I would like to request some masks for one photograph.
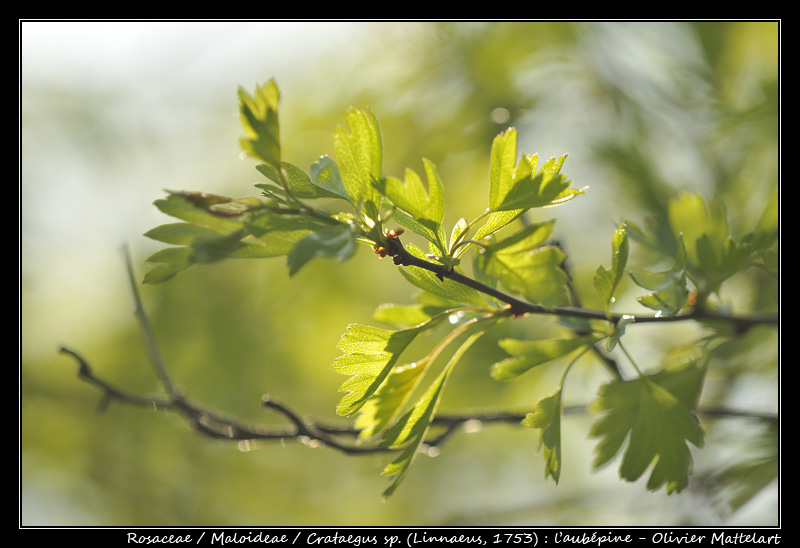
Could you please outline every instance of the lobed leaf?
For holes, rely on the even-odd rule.
[[[264,190],[270,195],[276,194],[285,196],[285,191],[282,185],[285,183],[292,195],[297,198],[312,199],[326,197],[332,197],[332,194],[314,185],[308,175],[298,167],[287,162],[281,162],[282,175],[274,166],[267,164],[260,164],[256,166],[257,170],[268,179],[278,185],[278,187],[265,184],[256,184],[255,186]]]
[[[278,169],[281,164],[281,158],[278,115],[278,105],[280,93],[273,79],[261,86],[257,86],[253,95],[249,95],[242,87],[238,91],[240,116],[245,135],[240,141],[240,146],[250,156]]]
[[[404,407],[426,371],[429,359],[394,367],[380,386],[361,408],[355,422],[355,427],[360,430],[359,439],[369,439],[382,432],[396,418],[400,411]]]
[[[564,356],[576,350],[599,340],[600,336],[591,335],[565,339],[556,339],[529,341],[510,339],[503,339],[498,342],[499,346],[513,357],[495,363],[490,370],[491,376],[497,380],[511,380],[535,367]]]
[[[686,265],[682,242],[678,248],[678,254],[673,265],[670,270],[662,272],[639,271],[630,273],[631,279],[639,286],[652,292],[637,299],[642,305],[657,311],[661,316],[672,316],[681,310],[685,305],[689,296],[689,292],[686,282]]]
[[[692,411],[697,401],[690,401],[689,394],[695,395],[699,393],[698,376],[691,368],[671,372],[666,370],[657,375],[642,376],[634,380],[614,382],[603,386],[596,401],[592,405],[593,409],[606,413],[592,425],[590,436],[600,438],[595,453],[594,468],[604,466],[619,453],[626,439],[628,440],[619,471],[621,477],[627,481],[637,481],[649,467],[651,471],[647,484],[648,490],[655,490],[665,485],[668,493],[679,492],[687,486],[692,462],[691,454],[687,442],[700,448],[704,440],[704,432]]]
[[[275,257],[289,254],[299,241],[310,234],[322,228],[317,222],[305,217],[278,216],[262,215],[252,220],[248,226],[248,230],[257,244],[261,249],[261,257]]]
[[[412,217],[401,210],[394,210],[391,219],[402,227],[422,236],[435,247],[438,253],[445,253],[443,242],[445,237],[442,226]]]
[[[173,223],[159,226],[147,231],[144,235],[152,239],[165,243],[175,245],[189,245],[199,237],[215,235],[217,232],[211,229],[201,226],[188,223]]]
[[[503,211],[511,211],[517,213],[532,208],[556,205],[567,201],[584,192],[584,190],[570,189],[571,182],[560,171],[567,156],[552,158],[537,171],[538,163],[538,155],[524,155],[517,164],[517,137],[516,130],[512,128],[497,136],[493,142],[491,152],[489,210],[494,212]]]
[[[442,223],[444,216],[444,207],[443,186],[434,164],[428,160],[423,159],[427,179],[428,191],[424,186],[420,177],[412,169],[407,169],[403,182],[395,178],[390,178],[378,183],[378,187],[392,203],[412,216],[419,219],[423,219],[437,225]]]
[[[561,464],[561,398],[562,390],[560,386],[555,392],[539,400],[534,406],[533,410],[523,419],[522,424],[527,427],[541,429],[539,449],[544,448],[543,455],[545,462],[545,478],[552,477],[557,485],[560,478]]]
[[[343,223],[338,225],[320,229],[305,236],[294,245],[287,256],[287,265],[291,277],[310,261],[315,258],[336,258],[341,263],[352,257],[356,250],[356,234],[349,225]]]
[[[632,240],[667,257],[675,257],[678,247],[678,239],[665,220],[652,218],[646,218],[644,226],[641,226],[627,219],[625,223],[627,233]]]
[[[145,236],[166,243],[183,246],[179,248],[164,249],[151,255],[146,261],[157,265],[144,277],[144,283],[153,284],[165,282],[180,272],[197,263],[205,263],[217,261],[239,252],[248,245],[239,241],[246,235],[245,222],[239,214],[231,214],[231,210],[245,212],[252,206],[244,202],[236,201],[226,197],[198,192],[173,192],[163,199],[156,200],[155,204],[162,212],[187,222],[162,225],[147,232]],[[230,209],[222,211],[215,209],[222,206]],[[253,207],[261,207],[262,203],[258,201]]]
[[[495,137],[491,146],[489,208],[491,210],[497,210],[514,184],[514,172],[517,160],[517,133],[515,128],[510,128]]]
[[[166,214],[195,225],[209,229],[220,234],[229,234],[242,229],[244,225],[241,219],[213,213],[210,209],[210,206],[231,202],[231,198],[224,197],[202,193],[179,193],[173,192],[163,199],[156,200],[154,204],[159,210]]]
[[[205,236],[196,237],[191,244],[192,256],[192,260],[196,263],[210,263],[219,261],[232,255],[246,245],[240,241],[244,235],[244,228],[242,230],[228,234],[216,234]]]
[[[332,370],[351,377],[341,385],[339,391],[347,393],[337,405],[337,413],[344,416],[350,416],[357,412],[375,392],[390,372],[402,353],[421,331],[422,327],[392,331],[356,324],[351,324],[341,338],[337,346],[343,353],[332,365]]]
[[[627,262],[629,251],[629,242],[626,228],[624,222],[615,232],[612,238],[612,264],[610,269],[606,269],[601,264],[596,271],[593,283],[602,300],[606,313],[610,312],[610,306],[613,301],[615,291],[622,278]]]
[[[341,181],[352,203],[361,208],[366,216],[374,220],[378,218],[381,196],[374,185],[382,179],[382,140],[378,122],[370,111],[352,107],[345,113],[349,131],[339,127],[334,136],[334,144]]]
[[[313,185],[319,188],[321,192],[335,198],[340,198],[350,201],[350,197],[347,192],[342,181],[338,167],[334,161],[329,156],[322,156],[311,165],[311,181]]]
[[[395,206],[407,214],[403,217],[406,222],[398,221],[405,226],[423,236],[436,246],[441,253],[445,254],[446,248],[442,226],[444,215],[444,207],[443,186],[434,164],[424,159],[424,163],[428,184],[428,190],[426,190],[419,175],[410,169],[406,170],[404,181],[392,177],[388,177],[376,182],[376,188]]]
[[[393,325],[410,327],[419,325],[429,321],[436,316],[448,311],[452,307],[444,305],[420,304],[411,305],[387,304],[379,305],[372,317],[377,321]]]
[[[195,264],[216,262],[228,258],[266,258],[276,256],[275,251],[259,242],[241,241],[243,231],[227,234],[220,234],[189,224],[175,224],[159,226],[145,234],[151,237],[169,243],[185,243],[183,247],[163,249],[150,256],[146,261],[159,265],[145,275],[144,283],[153,284],[165,282],[181,271]]]
[[[510,224],[522,215],[525,211],[520,209],[521,210],[507,211],[495,211],[490,213],[487,220],[477,231],[474,237],[475,240],[480,240],[495,233]],[[467,248],[460,248],[459,251],[463,252]]]
[[[737,244],[731,236],[725,207],[722,201],[716,198],[709,205],[698,192],[682,194],[670,202],[668,209],[669,222],[675,235],[680,235],[684,241],[687,263],[698,269],[709,285],[710,292],[716,290],[721,283],[745,267],[751,259],[754,250],[747,244]],[[772,215],[768,214],[765,220],[766,226],[770,226]]]
[[[528,226],[519,232],[501,241],[486,246],[476,255],[475,266],[487,277],[497,279],[510,292],[521,294],[531,302],[550,307],[565,305],[568,300],[566,284],[567,276],[561,267],[566,257],[560,249],[554,246],[542,246],[542,242],[548,237],[552,229],[553,221]]]
[[[145,277],[146,283],[161,283],[194,264],[215,262],[227,258],[267,258],[289,254],[304,237],[319,232],[317,238],[299,247],[292,258],[292,273],[314,256],[334,256],[346,259],[356,246],[347,244],[352,238],[347,234],[345,222],[332,229],[328,220],[308,217],[274,214],[269,204],[257,198],[236,199],[198,192],[173,192],[165,198],[155,202],[160,211],[187,222],[162,225],[147,232],[146,236],[165,243],[184,246],[181,250],[165,251],[154,254],[148,261],[159,265]]]
[[[512,186],[517,155],[517,134],[516,129],[511,128],[496,136],[492,144],[490,155],[490,173],[489,206],[486,213],[491,212],[485,224],[476,232],[475,239],[479,240],[501,229],[512,222],[523,213],[523,209],[512,211],[497,211],[497,208],[501,203]]]
[[[393,448],[404,448],[395,461],[385,467],[383,475],[394,476],[393,481],[383,494],[384,498],[391,496],[406,476],[421,444],[424,440],[437,409],[445,385],[455,365],[467,350],[484,332],[483,330],[474,333],[459,347],[441,373],[411,409],[387,431],[384,442],[386,446]]]
[[[567,179],[565,175],[557,173],[541,172],[518,181],[505,197],[502,203],[495,207],[493,211],[510,211],[521,210],[558,205],[572,199],[585,192],[585,189],[570,189],[571,181]]]
[[[193,265],[192,252],[190,248],[186,247],[168,248],[159,251],[150,256],[147,261],[158,265],[146,273],[143,282],[147,284],[156,284],[164,282],[170,279],[181,271],[186,269]]]

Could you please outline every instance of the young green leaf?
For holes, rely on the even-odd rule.
[[[337,406],[337,413],[344,416],[350,416],[357,412],[375,392],[390,372],[405,349],[423,329],[421,326],[397,331],[391,331],[352,323],[342,337],[337,346],[343,353],[332,365],[332,370],[351,377],[341,385],[339,391],[346,393]]]
[[[229,234],[242,229],[245,225],[240,219],[213,213],[210,209],[212,206],[230,202],[231,198],[209,195],[202,193],[171,193],[166,198],[157,200],[153,203],[159,210],[166,214],[192,224],[210,229],[219,234]]]
[[[504,240],[485,246],[476,257],[475,264],[478,269],[490,278],[498,279],[507,290],[522,295],[531,302],[550,307],[565,305],[568,301],[566,284],[567,276],[561,266],[565,259],[564,253],[556,246],[541,246],[542,242],[548,237],[552,229],[552,221],[531,225]]]
[[[646,486],[650,490],[655,490],[666,484],[667,493],[679,492],[687,486],[692,462],[691,454],[687,442],[700,448],[704,440],[704,432],[692,411],[693,406],[669,390],[668,377],[650,375],[627,381],[614,382],[603,386],[596,401],[592,404],[593,410],[606,413],[592,425],[591,436],[601,438],[596,448],[595,469],[603,466],[616,456],[627,438],[628,442],[619,471],[621,477],[628,481],[636,481],[652,465],[652,470]]]
[[[657,311],[661,316],[672,316],[681,310],[686,303],[689,295],[686,283],[686,265],[684,249],[681,241],[678,250],[678,254],[671,269],[663,272],[637,271],[629,274],[636,285],[652,292],[637,299],[642,305]]]
[[[479,241],[493,234],[510,224],[521,216],[525,210],[520,210],[510,211],[496,211],[489,213],[487,220],[476,232],[473,239]],[[455,256],[459,257],[468,247],[460,247]]]
[[[657,252],[667,257],[674,257],[677,251],[678,245],[678,240],[665,219],[649,217],[645,219],[643,227],[628,219],[625,222],[626,228],[629,238],[639,244]]]
[[[382,196],[374,185],[382,179],[382,139],[378,122],[370,111],[354,108],[350,108],[346,113],[346,120],[349,128],[349,132],[343,128],[338,129],[334,137],[334,147],[342,182],[352,202],[360,208],[369,219],[377,220]]]
[[[704,340],[674,347],[664,358],[662,369],[651,375],[652,380],[673,394],[683,406],[690,410],[695,410],[698,405],[704,382],[709,360],[712,354]]]
[[[298,167],[287,162],[282,162],[281,166],[282,170],[282,175],[280,175],[274,166],[266,164],[260,164],[255,168],[270,180],[278,185],[278,187],[266,184],[256,184],[255,186],[264,190],[269,195],[277,194],[282,196],[286,194],[283,188],[284,181],[293,197],[309,199],[328,197],[336,197],[335,195],[313,184],[308,175]]]
[[[428,184],[427,192],[419,175],[410,169],[406,170],[404,182],[391,176],[376,182],[376,186],[385,197],[395,206],[407,215],[395,217],[399,223],[428,239],[444,255],[446,250],[442,225],[444,214],[443,186],[435,167],[430,161],[424,159],[424,163]]]
[[[422,236],[435,247],[436,253],[444,255],[445,249],[443,244],[445,237],[443,229],[441,225],[437,226],[429,222],[424,222],[407,214],[403,210],[395,209],[391,217],[391,220],[404,228]]]
[[[195,263],[209,263],[216,262],[230,256],[244,245],[240,241],[244,234],[244,229],[230,234],[215,234],[207,236],[202,236],[194,239],[191,245],[192,252],[192,258]]]
[[[515,128],[510,128],[494,138],[491,149],[489,209],[494,211],[498,209],[513,186],[514,182],[514,173],[517,160],[517,133]]]
[[[501,229],[511,223],[523,213],[524,209],[509,211],[497,209],[513,185],[514,172],[517,154],[517,134],[516,129],[510,128],[504,132],[496,136],[492,144],[490,155],[490,184],[488,218],[482,227],[478,229],[474,238],[479,240]],[[462,247],[456,256],[460,255],[466,248]]]
[[[387,425],[396,418],[431,365],[445,348],[465,330],[470,328],[477,319],[473,319],[457,327],[424,357],[413,363],[400,366],[395,366],[371,398],[364,404],[359,413],[356,425],[360,430],[360,438],[371,437],[384,430]],[[398,313],[407,321],[409,312],[413,316],[426,314],[426,318],[415,325],[419,329],[429,329],[447,318],[460,317],[461,309],[448,309],[433,305],[420,304],[416,307],[400,307],[396,305],[389,307],[382,307],[378,311],[393,312],[392,318]]]
[[[497,380],[511,380],[535,367],[564,356],[576,350],[599,340],[599,336],[582,336],[569,339],[556,339],[529,341],[510,339],[503,339],[498,342],[499,346],[514,357],[506,359],[494,364],[490,370],[491,376]]]
[[[393,448],[401,448],[405,447],[397,459],[385,467],[383,475],[394,476],[392,483],[383,493],[384,498],[391,496],[406,476],[421,444],[424,440],[439,403],[445,385],[455,365],[467,350],[485,331],[485,329],[474,333],[459,347],[438,377],[409,411],[387,431],[384,442],[386,446]]]
[[[423,159],[427,179],[428,191],[424,186],[421,179],[417,173],[410,169],[406,170],[404,181],[394,178],[387,178],[383,181],[376,182],[378,187],[391,203],[417,219],[423,220],[435,226],[440,225],[444,217],[444,207],[443,186],[436,169],[435,165],[428,160]]]
[[[181,271],[186,269],[194,264],[192,257],[192,250],[187,247],[181,247],[177,248],[167,248],[154,253],[146,261],[158,265],[145,274],[143,282],[147,284],[156,284],[164,282],[170,279]]]
[[[583,190],[570,189],[571,182],[563,175],[559,173],[566,157],[552,158],[542,166],[537,173],[538,155],[524,155],[517,165],[517,132],[512,128],[497,136],[493,142],[491,152],[489,210],[493,212],[506,211],[513,212],[512,217],[527,209],[555,205],[565,202],[582,193]]]
[[[668,210],[669,221],[674,233],[682,236],[685,247],[687,262],[698,269],[707,283],[709,291],[715,291],[722,282],[745,267],[751,258],[752,250],[749,245],[739,245],[731,238],[726,210],[722,201],[716,198],[709,206],[699,193],[685,193],[670,202]]]
[[[188,223],[172,223],[158,226],[148,231],[143,235],[152,239],[165,243],[175,245],[191,245],[198,237],[211,236],[219,233],[206,227]]]
[[[498,231],[515,220],[529,208],[557,204],[583,192],[562,190],[552,196],[543,194],[546,188],[552,190],[561,185],[569,186],[568,182],[550,183],[558,175],[566,157],[552,158],[542,166],[537,176],[538,154],[524,155],[515,168],[517,139],[515,130],[511,129],[497,136],[493,142],[490,171],[490,196],[487,221],[476,232],[474,239],[479,240]]]
[[[720,247],[729,234],[727,219],[722,203],[716,200],[710,210],[703,197],[697,192],[687,192],[670,201],[668,208],[669,221],[674,233],[682,235],[686,251],[688,261],[694,264],[699,264],[697,241],[704,235],[708,235],[714,243],[714,247]]]
[[[145,276],[144,282],[150,284],[165,282],[179,272],[195,264],[216,262],[227,258],[240,259],[267,258],[286,254],[294,244],[293,240],[278,240],[282,233],[278,232],[269,233],[268,238],[261,240],[252,239],[248,241],[240,241],[244,234],[244,230],[228,234],[220,234],[200,226],[184,223],[159,226],[147,232],[146,236],[166,243],[183,244],[183,247],[163,249],[150,256],[146,262],[159,264]]]
[[[627,231],[624,223],[615,231],[612,241],[612,262],[611,269],[606,269],[602,265],[598,267],[594,279],[594,285],[602,300],[606,313],[610,312],[610,306],[613,300],[615,291],[623,275],[627,262],[629,250],[629,245]]]
[[[311,180],[312,184],[319,188],[321,192],[326,194],[331,197],[344,199],[350,201],[350,197],[347,192],[342,181],[338,167],[334,161],[329,156],[322,156],[311,165]]]
[[[373,315],[373,319],[377,321],[397,326],[412,327],[422,324],[430,320],[435,316],[447,312],[451,307],[444,305],[419,304],[411,305],[403,305],[386,303],[379,306]]]
[[[685,284],[685,276],[672,271],[660,272],[650,272],[643,271],[630,274],[637,285],[645,289],[654,290],[650,293],[637,298],[638,302],[644,306],[656,311],[661,316],[672,316],[678,313],[686,303],[689,296],[689,292]]]
[[[395,366],[380,386],[361,408],[356,419],[355,426],[359,431],[359,439],[370,439],[381,432],[396,418],[400,411],[404,407],[426,371],[430,356],[425,359],[417,362]]]
[[[540,436],[540,448],[544,448],[543,454],[545,462],[545,478],[549,476],[558,484],[561,468],[561,398],[562,390],[560,386],[555,392],[539,400],[535,405],[532,411],[526,415],[522,422],[524,426],[541,429]]]
[[[152,284],[164,282],[179,272],[195,264],[214,262],[229,257],[236,258],[264,256],[260,245],[240,241],[249,234],[247,211],[259,209],[264,205],[262,201],[235,200],[226,197],[196,192],[171,193],[164,199],[156,200],[155,204],[162,212],[187,222],[162,225],[147,232],[146,236],[162,242],[186,247],[161,250],[147,259],[158,265],[144,277],[145,283]]]
[[[558,205],[570,200],[583,193],[585,189],[570,189],[571,182],[564,174],[540,171],[538,174],[519,179],[507,194],[502,202],[492,210],[497,211],[511,211]]]
[[[727,279],[745,268],[751,259],[751,250],[749,246],[737,244],[730,236],[720,246],[716,246],[709,235],[705,234],[697,240],[696,245],[699,260],[698,265],[706,279],[712,282],[711,288],[715,289]]]
[[[238,91],[240,116],[245,135],[240,141],[240,146],[250,156],[267,164],[279,169],[281,162],[278,114],[278,105],[280,94],[277,86],[273,80],[261,86],[257,86],[253,95],[249,95],[242,87]]]
[[[259,246],[263,257],[274,257],[286,255],[291,251],[300,240],[312,233],[324,227],[307,217],[261,215],[252,220],[248,225],[248,230],[253,237],[253,242]]]
[[[290,277],[296,274],[306,263],[315,258],[337,258],[341,263],[352,257],[356,250],[356,240],[355,233],[349,225],[343,223],[338,225],[320,229],[307,235],[297,242],[287,256],[287,262]]]

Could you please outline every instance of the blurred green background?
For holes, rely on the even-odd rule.
[[[514,426],[490,426],[454,437],[436,458],[421,457],[391,501],[381,502],[387,456],[347,457],[330,450],[287,442],[247,450],[191,432],[177,416],[114,404],[99,414],[100,393],[77,378],[75,362],[56,351],[63,343],[83,355],[101,377],[131,390],[157,391],[134,317],[121,248],[129,245],[139,280],[146,270],[144,259],[161,246],[140,235],[168,220],[151,205],[168,189],[199,190],[241,197],[256,194],[254,162],[240,158],[236,92],[274,77],[282,90],[281,127],[285,159],[306,169],[320,154],[332,154],[332,134],[349,104],[372,107],[383,127],[386,174],[400,175],[407,166],[420,172],[423,156],[434,161],[445,184],[448,225],[481,212],[486,204],[489,147],[495,134],[512,124],[519,129],[521,151],[547,157],[570,153],[563,171],[588,194],[540,215],[553,218],[584,304],[593,305],[591,277],[599,264],[609,265],[611,235],[618,221],[662,214],[668,197],[683,188],[725,198],[735,235],[751,230],[779,179],[779,23],[767,22],[354,22],[348,23],[118,22],[24,22],[20,24],[21,71],[20,304],[20,514],[21,525],[143,526],[548,525],[775,525],[779,518],[778,481],[753,477],[737,486],[757,494],[733,504],[736,490],[714,472],[765,456],[754,445],[765,433],[761,425],[746,420],[708,421],[707,448],[695,453],[695,472],[687,492],[671,497],[618,481],[615,466],[590,474],[593,442],[586,439],[591,417],[570,415],[564,422],[564,469],[559,486],[544,480],[537,432]],[[346,265],[317,261],[289,280],[283,260],[237,261],[191,269],[162,285],[140,289],[172,377],[194,401],[256,421],[276,421],[260,410],[260,396],[266,393],[320,419],[334,420],[341,377],[330,370],[339,337],[349,322],[369,323],[377,304],[411,301],[413,292],[388,261],[380,261],[365,248]],[[706,392],[710,402],[765,412],[778,412],[778,338],[774,328],[750,335],[723,369],[712,370]],[[555,386],[561,370],[557,366],[512,384],[497,384],[486,371],[499,352],[488,338],[453,375],[442,410],[491,407],[525,409]],[[779,296],[776,280],[754,274],[728,283],[724,294],[737,311],[778,310]],[[637,328],[629,336],[632,353],[654,366],[667,345],[697,337],[695,325]],[[601,367],[585,365],[571,373],[565,404],[585,404],[605,377]],[[519,337],[531,337],[552,328],[549,320],[529,319],[504,328]],[[636,290],[620,297],[619,310],[635,309]],[[651,259],[634,249],[632,261]]]

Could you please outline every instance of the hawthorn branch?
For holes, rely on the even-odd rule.
[[[114,401],[126,404],[160,410],[171,410],[180,413],[196,431],[211,438],[239,442],[275,441],[296,440],[311,446],[325,446],[348,455],[358,455],[391,452],[399,450],[381,445],[360,444],[357,438],[361,431],[350,424],[323,422],[302,416],[290,407],[266,395],[261,398],[264,410],[276,412],[290,423],[284,426],[266,425],[245,421],[233,416],[212,410],[191,402],[173,383],[156,344],[154,335],[141,301],[134,278],[132,265],[126,249],[126,264],[134,298],[135,313],[154,372],[165,394],[139,394],[117,387],[96,375],[84,358],[70,348],[60,347],[60,352],[73,358],[78,364],[78,377],[98,389],[102,393],[101,411]],[[604,312],[572,307],[549,309],[525,302],[436,263],[410,255],[395,237],[390,241],[389,254],[397,265],[419,267],[485,293],[509,305],[509,313],[520,316],[528,313],[545,314],[608,320]],[[472,424],[521,424],[527,412],[503,412],[491,410],[454,414],[438,413],[430,424],[440,432],[424,441],[424,445],[429,448],[441,445],[454,434]],[[694,319],[716,319],[731,322],[742,328],[777,321],[768,317],[739,318],[694,312],[673,318],[637,318],[637,322],[656,321],[674,321]],[[717,408],[696,411],[700,415],[715,417],[735,417],[746,418],[777,424],[778,415]],[[564,413],[586,412],[586,406],[565,408]]]
[[[529,314],[550,315],[564,317],[610,321],[615,324],[624,319],[632,320],[633,323],[657,323],[693,321],[722,322],[733,326],[737,333],[742,333],[753,327],[760,325],[779,325],[779,315],[774,313],[757,313],[746,316],[734,316],[698,308],[685,313],[672,316],[647,316],[618,313],[608,315],[604,311],[568,306],[550,308],[529,303],[453,270],[449,270],[445,265],[420,258],[407,251],[397,237],[390,241],[389,254],[396,265],[418,267],[436,274],[440,279],[447,278],[453,281],[476,290],[507,304],[513,316],[523,316]]]
[[[294,439],[312,443],[323,444],[348,454],[357,454],[384,451],[381,447],[363,447],[341,442],[334,437],[343,434],[352,435],[359,433],[349,426],[333,424],[323,424],[304,419],[289,407],[265,395],[261,400],[265,409],[277,412],[288,420],[291,425],[283,426],[268,426],[247,421],[197,405],[176,391],[165,394],[138,394],[117,387],[97,376],[85,360],[76,352],[63,346],[59,352],[71,356],[79,363],[79,378],[99,389],[103,396],[102,410],[112,401],[160,410],[172,410],[182,415],[195,430],[211,438],[232,441],[278,441]]]
[[[166,411],[174,411],[184,416],[190,426],[203,435],[216,439],[239,442],[296,440],[311,446],[325,446],[348,455],[357,455],[392,452],[399,449],[376,445],[362,445],[355,441],[346,442],[342,439],[356,438],[361,431],[350,424],[323,422],[302,416],[290,407],[266,395],[262,396],[262,404],[265,410],[276,412],[287,420],[290,424],[286,426],[271,426],[250,422],[197,405],[176,391],[166,394],[139,394],[119,388],[97,376],[83,357],[69,348],[61,347],[60,352],[73,358],[78,364],[79,378],[98,389],[102,394],[101,410],[105,410],[110,402],[114,401],[126,404]],[[490,411],[458,415],[441,415],[434,418],[431,424],[444,427],[444,432],[425,442],[428,447],[438,446],[464,425],[471,422],[490,423],[509,423],[520,422],[525,413],[499,413]]]
[[[346,441],[357,437],[361,431],[350,424],[318,421],[314,419],[302,416],[290,407],[266,395],[262,397],[263,407],[284,417],[290,424],[285,426],[267,425],[250,422],[197,405],[178,393],[149,395],[134,393],[117,387],[97,376],[88,364],[79,354],[63,346],[59,351],[77,360],[79,377],[102,392],[103,400],[101,409],[105,409],[110,402],[115,401],[126,404],[166,411],[172,410],[182,415],[197,432],[213,439],[238,442],[281,441],[299,441],[310,446],[324,446],[350,456],[393,452],[398,450],[380,445],[362,445],[355,441]],[[438,447],[459,431],[473,431],[473,426],[501,424],[520,425],[528,412],[513,411],[479,410],[459,413],[439,413],[432,419],[432,426],[441,431],[424,442],[425,447]],[[743,418],[777,425],[779,420],[778,414],[751,412],[722,408],[697,409],[696,414],[710,418]],[[588,406],[569,406],[562,411],[566,415],[587,413]]]

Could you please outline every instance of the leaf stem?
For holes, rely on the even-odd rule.
[[[489,247],[485,243],[478,241],[470,239],[462,239],[464,240],[459,240],[457,244],[452,247],[451,251],[451,255],[455,255],[456,250],[462,247],[469,245],[476,245],[483,248]]]
[[[645,375],[643,373],[636,363],[636,362],[630,354],[622,343],[621,340],[617,340],[617,344],[624,354],[628,359],[640,377],[642,377]]]

